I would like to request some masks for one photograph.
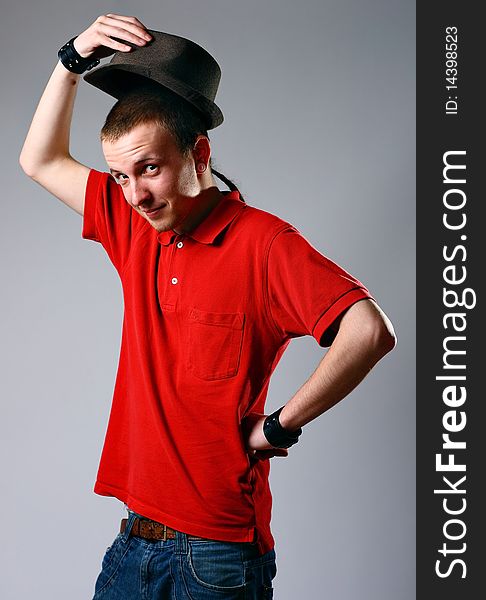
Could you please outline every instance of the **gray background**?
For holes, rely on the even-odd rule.
[[[415,110],[415,3],[410,0],[310,0],[293,3],[283,0],[126,2],[21,0],[2,5],[0,40],[3,209],[1,223],[1,470],[2,528],[0,596],[3,600],[31,598],[85,600],[91,597],[103,554],[115,535],[125,511],[122,502],[92,493],[109,412],[119,353],[123,305],[119,278],[100,245],[81,238],[82,218],[24,175],[17,162],[34,110],[56,62],[58,48],[103,13],[135,14],[148,27],[189,37],[213,52],[223,70],[218,101],[225,115],[225,123],[210,134],[216,166],[236,180],[248,202],[289,220],[321,251],[366,283],[396,327],[399,343],[348,398],[308,425],[287,458],[272,458],[271,483],[274,499],[272,528],[276,541],[278,575],[274,581],[276,599],[313,598],[339,600],[411,600],[415,589],[414,362],[415,302],[414,276]],[[76,101],[71,139],[71,154],[91,167],[107,170],[97,135],[113,99],[82,81]],[[316,367],[324,352],[310,336],[293,340],[272,377],[266,412],[285,404]]]

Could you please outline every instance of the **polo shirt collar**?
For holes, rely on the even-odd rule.
[[[220,201],[204,219],[192,230],[184,234],[199,242],[207,244],[212,244],[218,235],[236,216],[247,204],[240,198],[239,190],[222,191],[223,197]],[[178,234],[173,229],[157,233],[158,241],[165,246],[169,245]]]

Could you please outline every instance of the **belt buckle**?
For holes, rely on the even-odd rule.
[[[163,536],[162,540],[165,541],[167,540],[167,525],[165,524],[163,524]]]

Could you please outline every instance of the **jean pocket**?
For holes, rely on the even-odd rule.
[[[187,557],[187,563],[192,582],[199,586],[209,590],[226,592],[232,595],[227,598],[240,598],[240,593],[245,589],[245,571],[240,544],[232,542],[212,541],[202,542],[197,541],[189,543],[189,549]],[[197,597],[197,588],[193,592]]]
[[[130,546],[130,540],[125,544],[121,542],[123,537],[120,532],[116,537],[111,545],[106,550],[102,560],[101,571],[98,576],[95,583],[95,598],[97,598],[113,585],[116,579],[117,574],[120,570],[122,564]]]
[[[108,546],[103,557],[102,562],[102,569],[106,569],[110,564],[114,557],[117,546],[121,539],[122,535],[123,534],[119,533],[118,534],[113,541],[110,546]]]
[[[211,380],[230,378],[236,375],[238,371],[242,346],[245,317],[245,313],[213,312],[192,308],[189,313],[188,334],[188,351],[187,366],[190,372],[200,379]]]
[[[271,600],[273,597],[273,580],[276,576],[277,572],[276,556],[275,549],[271,550],[257,558],[244,561],[245,571],[245,579],[254,583],[259,589],[259,597],[263,600]]]

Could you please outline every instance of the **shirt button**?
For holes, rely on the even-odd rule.
[[[173,284],[177,284],[178,283],[178,279],[175,277],[174,276],[171,280],[172,285]]]
[[[177,247],[180,248],[182,248],[184,244],[182,243],[184,242],[180,241],[177,243]]]

